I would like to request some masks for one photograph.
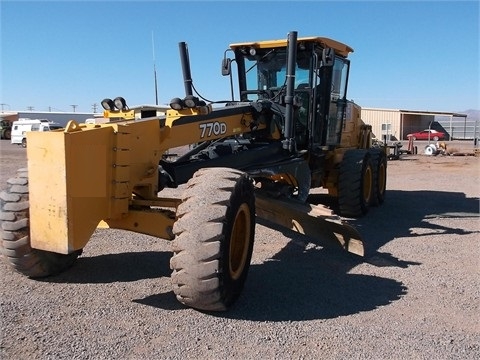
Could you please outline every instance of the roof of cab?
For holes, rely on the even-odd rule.
[[[312,42],[316,43],[322,47],[329,47],[334,49],[336,53],[342,56],[347,57],[349,53],[353,53],[354,49],[347,45],[332,39],[324,37],[303,37],[297,39],[297,42]],[[287,39],[281,39],[279,40],[270,40],[264,41],[250,42],[238,43],[230,44],[230,48],[233,49],[246,46],[250,46],[258,48],[287,47]]]

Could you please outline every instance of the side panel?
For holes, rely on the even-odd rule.
[[[129,209],[133,192],[145,199],[156,199],[158,190],[158,163],[162,153],[159,147],[160,129],[158,121],[146,121],[137,123],[121,124],[81,125],[69,123],[64,131],[36,132],[29,132],[27,136],[28,145],[27,150],[29,176],[30,208],[30,231],[32,248],[67,254],[84,247],[101,220],[109,221],[124,227],[121,219],[128,219]],[[154,233],[171,237],[162,228]],[[163,223],[171,224],[168,215]]]

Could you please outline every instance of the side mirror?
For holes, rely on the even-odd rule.
[[[221,70],[222,76],[226,76],[230,75],[231,71],[231,59],[227,58],[224,58],[222,61]]]
[[[325,66],[330,67],[334,65],[335,55],[334,49],[330,48],[324,48],[322,54],[322,66]]]

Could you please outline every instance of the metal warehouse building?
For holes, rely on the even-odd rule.
[[[473,139],[478,136],[479,128],[478,120],[474,119],[468,119],[466,114],[444,112],[418,111],[391,109],[367,108],[362,108],[361,115],[363,121],[372,126],[372,130],[376,138],[388,141],[394,141],[407,140],[407,134],[430,128],[439,131],[446,132],[448,140],[459,139]]]

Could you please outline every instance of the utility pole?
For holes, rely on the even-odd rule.
[[[93,113],[96,113],[98,105],[99,104],[96,103],[92,104]]]
[[[75,111],[76,113],[76,108],[79,106],[74,104],[69,106],[73,107],[72,108],[74,113]]]
[[[27,109],[29,111],[33,111],[34,109],[34,107],[32,106],[28,106]]]
[[[4,106],[6,106],[10,107],[10,105],[5,103],[1,103],[0,105],[1,107],[1,111],[4,112]]]

